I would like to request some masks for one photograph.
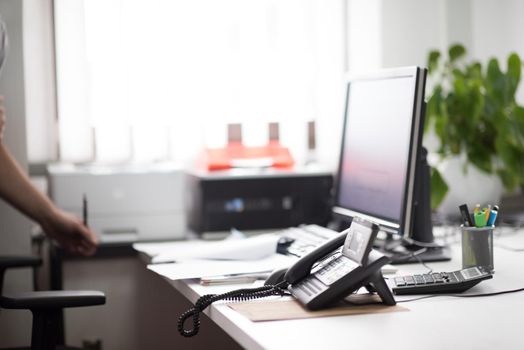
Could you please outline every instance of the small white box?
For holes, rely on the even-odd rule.
[[[50,196],[59,207],[82,218],[82,199],[85,194],[88,204],[88,225],[98,236],[101,242],[125,242],[180,239],[185,237],[187,231],[186,224],[186,213],[184,204],[185,192],[185,172],[180,168],[171,165],[155,166],[93,166],[49,165],[48,170]]]

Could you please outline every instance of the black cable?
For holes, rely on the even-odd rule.
[[[517,288],[519,289],[508,290],[496,292],[477,294],[440,294],[428,295],[411,299],[397,301],[397,303],[401,303],[421,300],[424,299],[436,297],[445,297],[443,296],[462,298],[485,297],[506,294],[514,293],[524,291],[524,288]]]
[[[414,258],[427,269],[428,269],[428,274],[433,272],[433,269],[426,264],[418,255],[419,255],[425,252],[429,248],[422,248],[418,250],[413,252],[405,253],[401,253],[398,255],[403,254],[398,258],[398,262],[402,262],[403,260],[407,260],[412,257]]]
[[[190,337],[194,336],[198,333],[200,326],[200,313],[202,312],[210,305],[214,302],[220,300],[243,301],[276,295],[283,296],[288,294],[285,289],[288,283],[284,281],[276,285],[269,285],[256,288],[248,288],[240,289],[221,294],[213,294],[205,295],[199,298],[191,309],[188,310],[181,315],[178,320],[177,328],[180,334],[185,337]],[[193,320],[193,327],[189,330],[184,329],[184,323],[191,316]]]
[[[399,303],[403,303],[407,302],[416,301],[424,299],[436,297],[441,296],[445,296],[443,295],[428,295],[420,297],[404,300],[398,300],[395,302]]]
[[[445,248],[445,245],[439,245],[441,244],[430,242],[432,243],[418,241],[408,237],[402,237],[401,239],[409,244],[425,248]]]
[[[458,297],[462,297],[466,298],[471,297],[481,297],[494,296],[498,295],[507,294],[524,291],[524,288],[517,288],[519,289],[508,290],[496,292],[486,293],[479,294],[461,295],[456,295],[458,294],[453,295],[449,295],[449,296]]]
[[[424,248],[416,252],[412,252],[411,255],[421,264],[428,270],[426,273],[429,274],[433,272],[433,269],[426,264],[418,255],[426,251],[428,249]]]
[[[286,252],[284,255],[289,255],[294,256],[300,258],[303,256],[301,255],[287,251]]]

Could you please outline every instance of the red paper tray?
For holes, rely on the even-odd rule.
[[[205,161],[208,170],[224,170],[236,167],[270,167],[285,168],[294,166],[294,161],[288,148],[282,146],[277,142],[270,142],[267,146],[253,147],[248,147],[239,142],[232,142],[223,148],[205,149]]]

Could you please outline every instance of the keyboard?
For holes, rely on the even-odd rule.
[[[392,289],[394,293],[398,295],[417,294],[459,293],[469,289],[483,280],[492,278],[492,274],[486,269],[479,266],[451,272],[443,272],[427,274],[420,274],[398,277],[394,278],[394,285]]]
[[[281,237],[278,248],[278,252],[285,255],[291,255],[301,257],[305,255],[317,247],[321,245],[330,239],[337,236],[339,232],[320,226],[313,224],[308,225],[303,225],[296,227],[287,228],[277,232]]]

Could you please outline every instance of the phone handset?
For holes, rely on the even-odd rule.
[[[289,284],[294,284],[310,275],[313,266],[319,261],[333,253],[335,250],[343,245],[349,229],[347,229],[323,244],[302,257],[291,266],[284,275],[284,280]]]

